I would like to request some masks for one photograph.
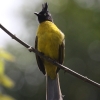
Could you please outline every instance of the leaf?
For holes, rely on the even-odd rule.
[[[4,74],[4,70],[5,70],[4,66],[4,62],[1,58],[0,63],[0,75],[3,74]]]
[[[0,58],[2,58],[9,61],[14,61],[15,59],[13,55],[4,50],[0,48]]]
[[[10,96],[6,95],[4,95],[0,93],[0,100],[16,100]]]
[[[8,88],[13,88],[14,86],[14,82],[7,76],[3,74],[4,75],[0,75],[0,84],[2,84],[4,86]]]

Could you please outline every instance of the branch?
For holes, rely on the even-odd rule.
[[[61,69],[70,74],[88,83],[90,83],[90,84],[100,88],[100,84],[92,80],[87,77],[80,74],[72,70],[67,67],[60,64],[56,61],[46,56],[39,52],[35,49],[21,40],[14,35],[10,32],[3,26],[0,24],[0,28],[4,31],[10,36],[13,38],[11,39],[14,39],[25,47],[28,48],[29,51],[32,52],[36,53],[37,55],[52,63],[57,66]]]

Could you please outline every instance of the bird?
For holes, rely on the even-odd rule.
[[[37,16],[39,24],[37,30],[35,42],[35,49],[42,53],[42,54],[51,58],[61,64],[63,64],[65,55],[65,36],[63,32],[54,24],[52,16],[48,9],[48,4],[47,2],[43,4],[42,5],[42,10],[39,12],[37,12],[33,13]],[[40,70],[46,77],[46,100],[63,100],[63,99],[60,87],[59,76],[58,71],[59,73],[60,68],[45,60],[36,54],[36,58],[37,64]]]

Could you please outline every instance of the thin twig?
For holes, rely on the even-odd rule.
[[[14,39],[25,47],[29,49],[28,50],[33,52],[37,54],[39,56],[52,63],[57,66],[61,69],[74,76],[88,83],[90,83],[90,84],[100,88],[100,84],[88,78],[87,77],[80,74],[72,70],[67,67],[60,64],[56,61],[46,56],[39,52],[35,49],[21,40],[14,35],[10,32],[3,26],[0,24],[0,28],[4,31],[10,36]]]

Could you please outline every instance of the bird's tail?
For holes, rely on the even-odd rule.
[[[46,76],[46,86],[47,84],[46,93],[46,100],[63,100],[61,91],[60,86],[59,79],[59,75],[57,73],[57,77],[54,79],[52,79],[48,76]]]

